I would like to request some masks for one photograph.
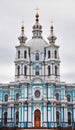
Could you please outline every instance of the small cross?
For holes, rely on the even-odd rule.
[[[37,14],[39,9],[38,7],[35,9],[36,11]]]
[[[22,21],[22,26],[24,26],[24,21]]]
[[[52,18],[50,24],[51,22],[51,26],[53,26],[53,21]]]

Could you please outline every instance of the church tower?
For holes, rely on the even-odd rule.
[[[26,79],[27,80],[28,79],[27,75],[29,74],[29,70],[28,72],[29,68],[28,64],[29,60],[29,52],[30,50],[28,46],[27,48],[26,44],[25,46],[27,38],[24,33],[24,26],[22,23],[21,30],[21,36],[18,37],[18,38],[20,45],[16,46],[16,52],[15,65],[15,79],[16,81],[25,80]]]
[[[51,33],[49,37],[48,36],[49,43],[50,45],[46,47],[46,59],[47,69],[46,67],[47,71],[47,76],[48,74],[47,81],[49,79],[51,81],[60,81],[60,65],[59,50],[59,46],[55,44],[55,42],[57,38],[54,34],[53,30],[54,32],[53,28],[54,29],[53,25],[51,25],[50,30]]]

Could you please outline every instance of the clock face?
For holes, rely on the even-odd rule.
[[[41,91],[37,90],[35,92],[35,97],[38,98],[40,97],[40,92]]]

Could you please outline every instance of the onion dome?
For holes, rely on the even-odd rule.
[[[38,51],[42,53],[44,53],[44,47],[49,45],[48,44],[44,39],[43,39],[41,35],[42,33],[42,27],[39,23],[39,16],[38,11],[35,15],[36,20],[35,18],[35,24],[33,25],[33,29],[32,33],[33,31],[33,35],[32,39],[27,42],[26,45],[31,48],[31,53]]]
[[[54,29],[53,25],[51,25],[50,30],[51,34],[50,35],[47,39],[48,39],[50,44],[54,44],[56,39],[58,38],[54,35],[53,30],[54,32],[53,28]]]
[[[42,38],[41,33],[42,35],[42,27],[39,23],[39,16],[38,11],[35,16],[36,20],[35,18],[35,23],[32,28],[33,28],[33,32],[32,30],[33,35],[32,38]]]
[[[27,39],[27,38],[24,33],[24,25],[22,23],[21,30],[21,36],[18,37],[18,41],[19,40],[21,45],[24,45]]]

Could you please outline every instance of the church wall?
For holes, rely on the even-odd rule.
[[[41,94],[43,95],[40,95],[44,97],[42,98],[44,99],[40,98],[39,101],[40,104],[40,101],[44,101],[42,100],[48,98],[48,102],[49,100],[50,102],[49,104],[47,104],[43,102],[43,104],[41,104],[40,108],[42,116],[41,117],[41,124],[42,122],[41,126],[44,125],[45,125],[46,127],[47,123],[44,123],[45,122],[51,122],[56,121],[56,115],[55,117],[56,111],[60,111],[60,122],[67,122],[68,120],[67,113],[69,110],[72,114],[72,120],[75,120],[75,116],[74,115],[75,111],[74,111],[73,107],[75,107],[74,105],[70,104],[71,105],[67,104],[68,105],[64,104],[66,103],[66,96],[69,92],[71,95],[71,103],[74,99],[75,90],[74,89],[70,87],[66,87],[66,90],[64,86],[59,86],[55,87],[54,85],[50,84],[47,85],[49,86],[39,86],[39,84],[35,84],[38,86],[33,85],[32,88],[30,85],[28,88],[26,84],[18,86],[14,85],[16,86],[11,86],[9,90],[8,86],[7,89],[4,89],[0,90],[0,96],[3,102],[4,102],[4,96],[7,92],[9,96],[8,101],[14,100],[12,101],[14,101],[16,97],[15,96],[17,92],[20,92],[20,99],[25,98],[23,99],[27,100],[27,97],[32,97],[33,94],[33,100],[30,101],[32,102],[27,108],[26,103],[24,106],[24,103],[23,103],[19,105],[23,105],[19,108],[19,121],[24,122],[25,122],[25,124],[18,124],[21,125],[23,128],[23,126],[28,124],[26,124],[27,120],[28,120],[28,123],[29,121],[32,122],[33,119],[33,122],[34,122],[34,112],[34,111],[39,108],[37,107],[38,103],[36,104],[37,101],[34,95],[35,90],[40,89]],[[13,118],[15,122],[15,115],[12,113],[15,113],[17,111],[18,107],[15,107],[17,106],[12,104],[7,106],[5,105],[2,106],[2,110],[0,109],[0,116],[2,119],[2,115],[1,114],[3,114],[7,107],[8,116],[10,122],[11,120],[13,123]],[[59,92],[60,98],[59,98],[61,101],[62,102],[64,101],[65,103],[62,103],[59,107],[58,105],[56,110],[56,105],[57,104],[51,103],[51,100],[55,101],[55,92]],[[32,115],[28,117],[28,119],[27,119],[27,110],[28,111],[29,115]],[[53,127],[53,124],[52,123],[48,123],[48,124],[48,125],[52,125]],[[27,87],[28,89],[28,95],[27,92]],[[29,123],[29,125],[31,125],[32,123]],[[48,114],[46,114],[47,112],[48,109]],[[34,123],[33,123],[33,127],[34,125]],[[48,91],[47,89],[48,87]],[[35,106],[34,104],[35,102]],[[63,125],[65,125],[64,123]],[[11,127],[11,124],[10,125]]]

